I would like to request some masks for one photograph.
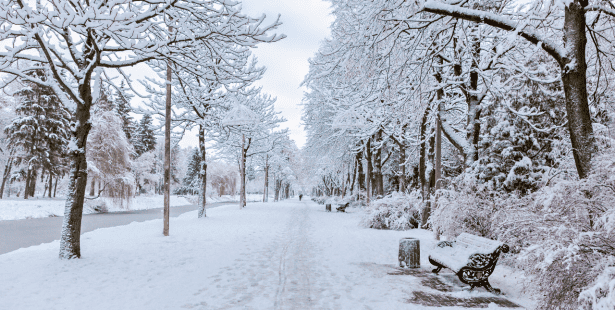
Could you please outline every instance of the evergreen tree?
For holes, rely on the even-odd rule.
[[[34,195],[37,170],[42,168],[51,175],[58,175],[63,166],[63,160],[64,150],[68,142],[70,131],[69,125],[71,118],[70,113],[55,95],[52,89],[29,82],[24,82],[25,87],[16,93],[19,103],[15,111],[18,116],[5,130],[11,147],[17,147],[22,150],[16,157],[18,161],[27,163],[26,188],[24,198]],[[42,70],[37,70],[30,74],[44,80],[46,76]]]
[[[155,149],[156,141],[153,128],[151,115],[145,114],[138,124],[132,141],[137,157],[144,153],[148,152]]]
[[[129,113],[132,112],[130,101],[132,97],[128,92],[124,84],[124,81],[122,81],[118,90],[115,97],[115,104],[117,112],[122,120],[122,126],[127,138],[132,141],[133,132],[135,131],[133,120]]]
[[[199,193],[200,185],[200,180],[199,175],[201,158],[200,153],[198,148],[194,148],[184,179],[182,181],[182,186],[175,190],[175,194],[185,195],[186,194],[190,194],[194,195]]]

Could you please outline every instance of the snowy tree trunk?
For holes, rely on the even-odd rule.
[[[275,182],[274,180],[275,188],[275,196],[274,201],[279,201],[280,196],[280,192],[281,182],[280,180],[276,178]]]
[[[28,170],[26,177],[26,179],[24,191],[24,199],[28,199],[28,197],[30,194],[30,189],[32,181],[32,168],[29,167]]]
[[[372,162],[371,143],[371,139],[368,139],[366,145],[366,151],[365,149],[366,155],[367,166],[366,179],[366,203],[369,204],[371,200],[372,188],[372,181],[371,183],[372,175]]]
[[[357,169],[358,165],[357,164],[356,159],[355,159],[352,172],[352,179],[350,187],[350,191],[349,195],[351,196],[353,195],[355,190],[355,186],[357,174]]]
[[[2,199],[5,187],[6,182],[9,178],[12,168],[13,159],[14,149],[11,148],[11,149],[7,163],[5,166],[4,172],[3,174],[2,183],[0,187],[0,199]]]
[[[206,149],[205,142],[205,130],[203,125],[199,125],[199,148],[201,156],[200,168],[199,175],[200,181],[199,202],[199,207],[198,218],[206,217],[206,196],[207,174]]]
[[[52,196],[51,194],[53,182],[53,174],[51,173],[49,173],[49,181],[48,188],[49,186],[48,198],[51,198]],[[0,197],[1,199],[1,194]]]
[[[400,174],[398,179],[399,185],[399,192],[405,193],[406,189],[406,165],[405,163],[406,159],[405,152],[405,148],[404,146],[400,144],[399,147],[399,161],[401,169],[401,174]]]
[[[166,94],[165,117],[165,130],[164,163],[163,189],[164,193],[164,206],[163,229],[163,235],[168,237],[169,233],[170,200],[170,174],[171,148],[170,144],[171,136],[171,104],[172,96],[171,91],[172,70],[170,61],[167,61],[166,78]],[[173,31],[172,27],[169,27],[169,34]]]
[[[375,187],[376,195],[384,196],[384,189],[382,169],[382,146],[380,146],[374,154],[374,171]],[[382,136],[382,132],[380,129],[376,135],[376,141],[380,143]]]
[[[60,244],[60,250],[59,257],[65,259],[80,258],[80,237],[83,206],[88,177],[87,176],[87,163],[85,150],[86,150],[87,137],[91,128],[90,117],[90,109],[92,101],[90,81],[90,76],[86,77],[84,84],[79,86],[80,94],[86,104],[77,103],[76,112],[76,123],[72,132],[72,136],[70,153],[71,161],[71,169],[69,175],[68,197],[66,201],[62,232]]]
[[[240,161],[240,208],[246,207],[245,206],[245,154],[245,136],[246,135],[242,134],[241,154]]]
[[[263,202],[268,202],[268,198],[269,178],[269,173],[268,154],[266,154],[266,159],[264,171],[265,173],[264,183],[264,187]]]
[[[55,199],[56,195],[57,187],[59,178],[57,176],[56,178],[54,187],[54,191],[53,196]]]
[[[594,142],[593,131],[588,103],[586,74],[587,66],[585,57],[587,38],[586,39],[585,8],[589,2],[583,1],[575,0],[565,7],[564,31],[564,42],[569,55],[560,64],[566,102],[566,106],[571,142],[573,149],[573,153],[579,178],[585,178],[589,173],[591,169],[591,161],[592,155],[595,151]]]
[[[47,193],[48,186],[48,182],[44,182],[44,191],[42,197],[44,198]],[[47,180],[43,180],[43,177],[41,178],[42,180],[40,181],[49,181]],[[44,175],[44,169],[42,172],[42,175]],[[48,178],[49,180],[49,175]]]
[[[469,147],[468,153],[466,157],[465,166],[468,167],[478,160],[478,145],[480,134],[480,117],[482,110],[477,93],[478,87],[478,69],[479,67],[478,62],[480,59],[480,47],[479,28],[477,24],[474,24],[470,30],[473,33],[470,35],[471,45],[472,61],[470,71],[470,81],[467,93],[468,114],[467,115],[467,139]]]
[[[95,177],[92,176],[91,179],[91,183],[89,195],[90,197],[94,197],[95,195],[95,186],[96,182]]]
[[[435,190],[439,189],[441,185],[441,155],[442,133],[441,126],[442,126],[440,117],[441,111],[441,100],[444,99],[444,90],[441,88],[437,90],[437,98],[438,102],[436,120],[435,155]],[[440,65],[437,69],[435,77],[438,83],[442,83],[441,66],[443,61],[442,58],[438,58],[438,65]]]
[[[426,198],[425,188],[426,186],[426,177],[425,179],[426,171],[426,144],[427,136],[426,138],[427,120],[430,110],[429,105],[425,110],[422,119],[420,129],[420,141],[419,164],[419,182],[421,187],[423,199],[424,201]]]

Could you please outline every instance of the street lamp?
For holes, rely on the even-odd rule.
[[[227,127],[258,124],[260,120],[259,116],[246,106],[241,104],[236,104],[221,121],[222,125]],[[245,135],[242,131],[241,157],[240,164],[241,181],[240,198],[240,209],[246,206],[245,169],[246,155],[247,151],[245,148]]]

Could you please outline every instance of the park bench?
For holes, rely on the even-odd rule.
[[[349,202],[348,202],[344,204],[341,204],[335,209],[339,212],[345,212],[345,209],[349,206]]]
[[[500,290],[492,287],[488,281],[488,277],[492,274],[498,260],[500,253],[507,253],[509,249],[508,245],[500,242],[477,236],[466,233],[461,233],[455,241],[442,241],[437,244],[429,256],[429,260],[431,264],[438,267],[432,271],[437,274],[443,268],[449,268],[457,275],[462,283],[469,284],[471,290],[475,287],[483,287],[490,292],[499,294]]]

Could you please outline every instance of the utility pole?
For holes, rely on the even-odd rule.
[[[167,60],[166,89],[165,130],[164,177],[164,206],[163,229],[163,236],[169,236],[169,224],[170,202],[170,169],[171,153],[170,149],[171,131],[171,87],[172,73],[170,60]],[[173,30],[171,26],[169,26],[169,38]]]

